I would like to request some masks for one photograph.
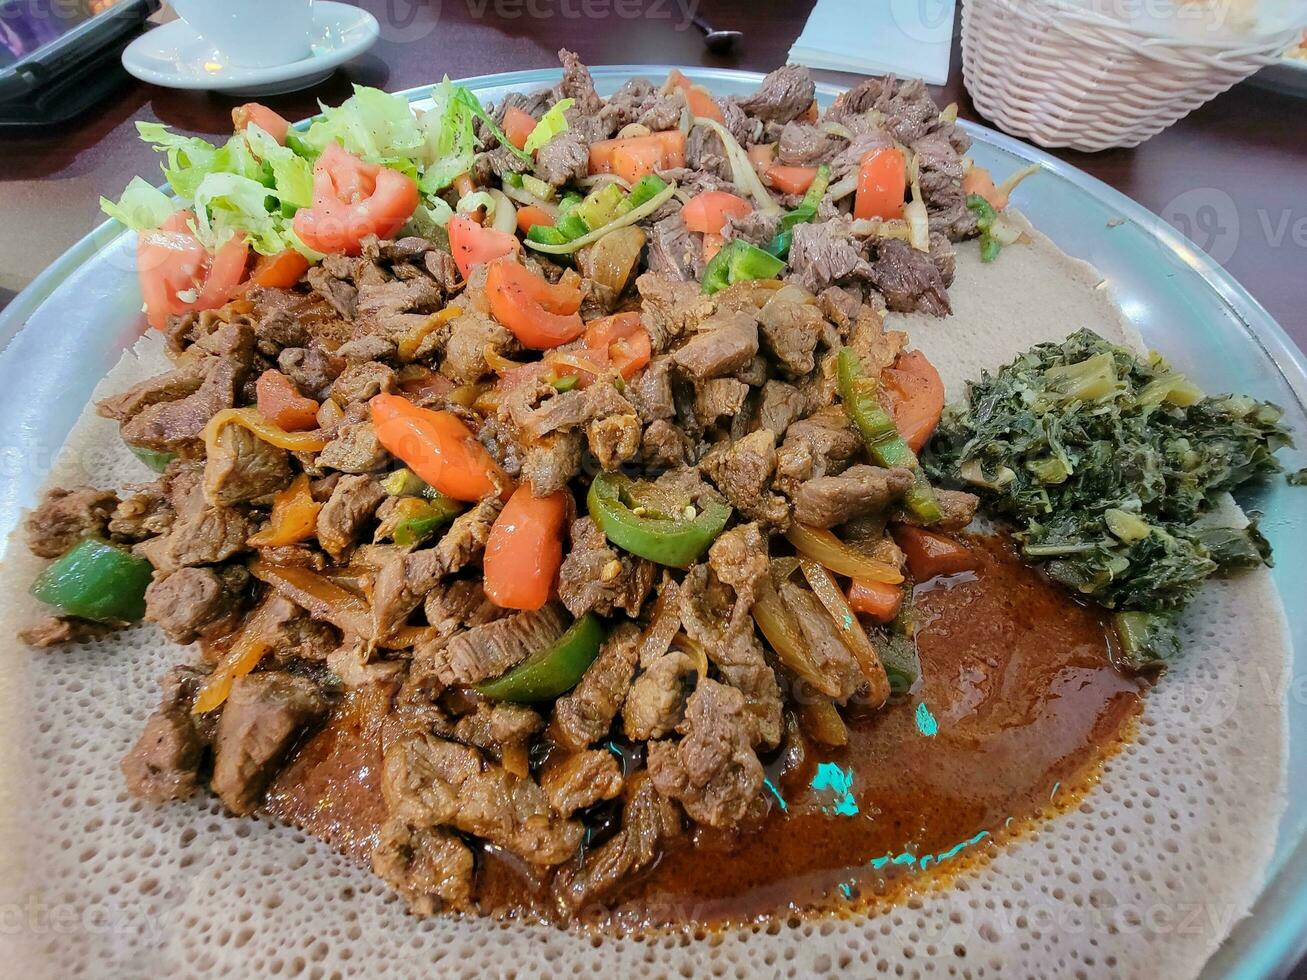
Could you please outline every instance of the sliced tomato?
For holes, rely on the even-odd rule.
[[[596,356],[603,356],[610,365],[615,368],[624,379],[629,379],[648,364],[651,358],[651,340],[637,312],[629,311],[593,320],[586,326],[584,345]]]
[[[728,217],[740,218],[752,212],[753,207],[747,200],[732,193],[721,191],[706,191],[698,194],[684,205],[680,213],[689,231],[705,234],[721,234]]]
[[[487,263],[519,251],[520,243],[514,235],[484,227],[467,215],[463,214],[452,217],[447,227],[452,255],[462,276],[467,279],[474,266]]]
[[[805,193],[815,178],[817,172],[815,167],[773,165],[766,170],[766,177],[771,186],[780,192],[790,194]]]
[[[678,129],[652,133],[646,136],[600,141],[590,145],[590,174],[613,173],[632,183],[653,172],[684,166],[686,137]]]
[[[260,255],[256,260],[250,276],[251,283],[267,287],[290,288],[296,285],[310,266],[310,261],[295,249],[287,249],[274,255]]]
[[[236,132],[242,131],[252,124],[265,132],[280,144],[284,145],[290,128],[290,122],[275,111],[257,102],[250,102],[234,108],[232,112],[233,127]]]
[[[543,497],[534,496],[529,485],[524,484],[513,493],[493,525],[486,543],[483,561],[483,577],[486,596],[499,607],[523,610],[538,610],[550,599],[561,563],[563,530],[568,514],[569,494],[565,489]]]
[[[137,249],[138,277],[149,324],[156,329],[164,330],[170,316],[193,310],[214,309],[223,305],[236,293],[244,277],[249,249],[243,237],[234,237],[211,256],[189,228],[193,213],[184,209],[170,216],[157,230],[140,233]]]
[[[552,227],[555,223],[555,216],[543,208],[537,205],[526,205],[517,209],[517,222],[519,231],[524,234],[528,233],[532,227],[539,226]]]
[[[861,219],[879,218],[887,220],[901,218],[903,214],[906,191],[906,160],[902,151],[895,147],[887,147],[870,151],[861,162],[854,208],[855,217]]]
[[[670,71],[664,87],[666,90],[677,89],[681,90],[693,115],[697,117],[709,118],[721,123],[725,123],[725,117],[719,105],[705,87],[691,83],[679,70],[674,68]]]
[[[564,282],[553,285],[510,258],[502,258],[491,263],[486,280],[486,290],[491,314],[525,346],[537,349],[549,349],[575,340],[586,329],[578,312],[582,295],[579,289]]]
[[[849,587],[848,596],[849,604],[857,613],[868,616],[878,623],[887,623],[894,619],[901,607],[904,595],[902,586],[870,580],[854,579]]]
[[[528,138],[537,124],[537,120],[527,112],[515,106],[510,106],[505,112],[502,123],[503,130],[510,143],[520,150],[524,148]]]
[[[381,445],[403,462],[417,475],[444,495],[460,501],[477,501],[494,492],[497,485],[507,492],[510,482],[493,458],[463,421],[450,412],[429,410],[415,406],[400,396],[382,393],[372,398],[369,403],[374,428]]]
[[[978,567],[978,560],[970,549],[948,537],[934,532],[906,525],[895,525],[892,529],[892,534],[899,547],[903,550],[909,571],[916,582],[920,583],[940,575],[954,574]]]
[[[358,255],[361,251],[363,238],[373,233],[382,239],[392,237],[412,215],[419,202],[418,186],[412,179],[390,168],[366,163],[334,143],[330,143],[315,162],[313,207],[300,209],[295,215],[293,225],[295,232],[306,245],[319,252]]]
[[[882,398],[900,433],[914,451],[920,452],[930,438],[939,422],[945,402],[944,385],[938,372],[921,351],[915,350],[900,355],[891,367],[883,371],[880,377]]]
[[[819,108],[815,99],[798,118],[801,122],[816,123],[819,118]]]
[[[320,406],[318,402],[301,394],[290,379],[277,370],[268,369],[256,381],[256,404],[259,414],[287,431],[304,431],[318,428],[317,414]]]
[[[967,195],[976,194],[982,197],[996,210],[1002,210],[1008,205],[1008,195],[998,190],[988,170],[973,164],[963,177],[962,182],[962,192]]]

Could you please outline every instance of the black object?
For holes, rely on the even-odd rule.
[[[66,121],[103,98],[127,77],[119,62],[123,48],[135,36],[145,19],[159,8],[161,0],[0,0],[0,125],[45,125]]]
[[[714,28],[703,18],[696,16],[692,18],[692,22],[704,35],[705,44],[709,51],[715,54],[728,54],[743,37],[743,32],[735,30],[719,30]]]

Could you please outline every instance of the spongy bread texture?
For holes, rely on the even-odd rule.
[[[1283,806],[1286,745],[1285,690],[1289,645],[1278,599],[1264,571],[1209,585],[1184,618],[1185,654],[1148,697],[1136,740],[1107,763],[1100,781],[1076,809],[1001,848],[986,866],[879,916],[817,919],[697,939],[686,935],[597,940],[579,933],[469,919],[413,919],[369,872],[295,830],[257,820],[228,818],[209,797],[159,808],[126,797],[118,767],[157,698],[156,678],[168,665],[192,657],[148,625],[59,651],[29,652],[11,637],[40,613],[25,590],[40,565],[15,538],[0,572],[4,651],[0,671],[0,956],[5,976],[179,977],[798,976],[887,972],[904,977],[1193,976],[1258,892]],[[960,248],[952,318],[892,317],[939,367],[954,398],[965,380],[1034,344],[1088,325],[1118,342],[1132,339],[1096,274],[1037,237],[981,267],[973,245]],[[113,425],[87,409],[54,468],[52,483],[122,486],[152,477],[120,444]],[[110,374],[98,394],[116,391],[167,366],[156,337],[148,337]]]

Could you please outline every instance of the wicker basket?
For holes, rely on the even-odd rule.
[[[1294,41],[1295,30],[1225,41],[1161,37],[1058,0],[962,0],[962,43],[964,83],[977,109],[1003,129],[1046,147],[1065,147],[1089,151],[1137,145],[1272,61]]]

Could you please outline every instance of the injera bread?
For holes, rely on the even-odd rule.
[[[419,921],[369,872],[299,832],[259,820],[227,818],[212,798],[158,807],[126,797],[118,765],[157,699],[157,679],[167,665],[189,657],[149,625],[67,649],[28,651],[12,635],[40,614],[25,589],[42,564],[15,540],[3,565],[3,664],[0,685],[0,960],[7,975],[24,977],[267,976],[469,977],[500,976],[863,976],[888,970],[902,977],[1183,977],[1195,974],[1259,891],[1283,807],[1286,747],[1285,691],[1289,646],[1279,600],[1264,569],[1208,585],[1184,618],[1185,655],[1148,696],[1135,740],[1112,758],[1079,806],[998,849],[991,861],[880,915],[827,917],[698,939],[684,935],[604,939],[548,928],[439,917]],[[941,370],[952,398],[963,394],[963,381],[1033,345],[1087,326],[1118,342],[1135,340],[1095,273],[1037,236],[981,266],[974,242],[960,247],[952,318],[891,317]],[[114,426],[88,407],[53,470],[53,484],[122,485],[152,478],[119,442]],[[167,366],[153,334],[126,355],[96,394],[113,393]]]

